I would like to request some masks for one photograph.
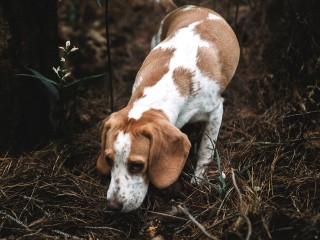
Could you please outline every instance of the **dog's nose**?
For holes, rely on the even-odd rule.
[[[114,198],[110,199],[107,199],[107,206],[113,210],[114,211],[121,211],[123,207],[123,203],[118,200]]]

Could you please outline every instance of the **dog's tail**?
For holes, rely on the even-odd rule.
[[[160,6],[163,11],[167,13],[168,13],[176,9],[177,9],[177,7],[175,3],[171,0],[154,0],[156,5]]]

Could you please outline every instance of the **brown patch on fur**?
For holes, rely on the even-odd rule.
[[[160,35],[161,40],[172,37],[175,32],[180,29],[188,26],[192,23],[205,19],[208,15],[209,12],[208,9],[201,8],[197,8],[183,9],[189,6],[187,6],[178,9],[172,12],[165,18],[161,27],[162,28],[161,37]]]
[[[105,175],[109,175],[111,170],[106,163],[104,156],[105,155],[101,152],[99,155],[96,165],[97,170],[101,173],[99,174]]]
[[[151,182],[159,189],[166,188],[176,181],[180,174],[183,168],[188,155],[191,145],[186,135],[171,123],[163,112],[159,110],[149,110],[143,114],[141,118],[137,122],[141,121],[143,123],[140,127],[140,132],[150,140],[150,148],[148,174]]]
[[[182,96],[191,95],[193,94],[193,84],[192,79],[194,75],[194,73],[185,68],[181,67],[177,67],[173,72],[173,78],[174,82],[177,86],[179,91]]]
[[[212,46],[208,48],[202,48],[204,47],[198,49],[198,61],[197,65],[200,69],[202,71],[211,78],[215,80],[219,83],[221,87],[221,91],[223,91],[233,76],[235,72],[239,59],[240,50],[237,39],[233,31],[229,25],[223,20],[205,20],[205,21],[195,26],[195,30],[201,37],[201,38],[209,43]]]
[[[216,48],[206,47],[199,47],[197,53],[197,66],[201,71],[204,74],[210,78],[220,82],[220,81],[224,82],[226,81],[222,80],[223,76],[221,76],[221,64],[222,64],[217,57],[219,54]]]
[[[195,32],[201,36],[203,40],[207,41],[212,46],[207,48],[203,47],[199,48],[198,53],[198,57],[199,61],[197,65],[203,73],[220,84],[221,88],[221,92],[223,91],[231,79],[235,72],[237,64],[238,64],[240,51],[237,39],[233,31],[226,21],[217,13],[209,9],[198,7],[193,7],[189,9],[180,8],[170,13],[164,20],[161,27],[162,30],[160,40],[169,39],[174,35],[177,30],[188,26],[192,23],[199,21],[203,21],[195,27]],[[216,20],[208,19],[209,13],[221,18],[221,20]]]
[[[131,140],[131,150],[128,159],[135,161],[143,162],[144,164],[144,169],[138,174],[142,174],[143,179],[146,184],[149,182],[149,178],[147,172],[148,167],[148,163],[150,147],[150,140],[145,136],[140,133],[138,133],[134,131],[132,131],[133,133],[130,132]]]
[[[142,79],[142,82],[139,82],[137,87],[133,95],[130,100],[129,104],[135,100],[143,96],[143,90],[148,87],[155,85],[169,70],[169,66],[170,60],[174,53],[175,49],[165,49],[157,48],[159,49],[152,50],[143,63],[137,75],[136,80]]]
[[[112,114],[105,119],[102,123],[101,134],[101,152],[98,158],[96,166],[99,172],[104,175],[109,175],[111,171],[111,169],[107,164],[105,160],[105,156],[109,157],[111,161],[113,161],[115,152],[114,152],[113,148],[113,144],[120,130],[125,124],[125,122],[121,119],[123,119],[127,118],[128,110],[129,109],[125,108],[120,111]]]

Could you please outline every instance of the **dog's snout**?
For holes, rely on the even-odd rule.
[[[114,211],[121,211],[123,207],[123,203],[118,200],[119,199],[113,198],[111,199],[107,199],[107,206],[113,210]]]

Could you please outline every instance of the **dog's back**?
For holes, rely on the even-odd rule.
[[[207,114],[213,111],[219,104],[221,94],[224,90],[234,74],[239,60],[239,45],[236,37],[233,31],[226,21],[218,14],[212,10],[206,8],[191,6],[187,6],[178,9],[170,13],[162,22],[159,29],[152,42],[152,50],[144,62],[137,76],[133,89],[132,102],[143,95],[145,95],[141,90],[155,85],[160,81],[167,81],[166,78],[173,79],[173,85],[168,83],[163,87],[167,90],[161,93],[161,87],[156,90],[159,94],[150,94],[150,102],[156,96],[158,99],[163,97],[164,102],[174,105],[182,106],[179,112],[175,112],[169,113],[169,118],[178,127],[182,127],[186,122],[194,121],[205,120]],[[176,97],[175,89],[177,89],[181,97]],[[159,107],[159,101],[157,101],[157,107]],[[168,99],[170,95],[172,99]],[[169,109],[165,105],[164,108]]]

